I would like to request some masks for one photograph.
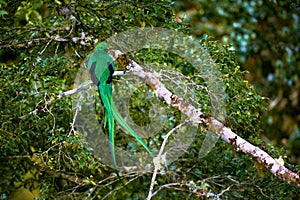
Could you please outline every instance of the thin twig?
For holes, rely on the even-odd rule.
[[[70,136],[73,131],[75,134],[75,130],[74,128],[78,113],[80,107],[80,103],[82,99],[83,95],[83,92],[81,92],[78,99],[75,109],[75,113],[73,117],[73,120],[71,124],[71,129],[68,135],[68,137]]]
[[[142,176],[144,174],[139,174],[141,175],[138,175],[134,177],[127,182],[121,186],[113,190],[112,190],[102,198],[102,200],[107,198],[111,193],[121,189],[125,187],[130,183]]]
[[[148,195],[147,200],[149,200],[152,198],[154,186],[155,185],[156,177],[158,172],[162,167],[161,168],[162,163],[166,163],[165,162],[162,158],[162,155],[164,151],[165,147],[169,137],[176,131],[186,124],[192,122],[188,120],[187,120],[182,123],[178,125],[174,128],[168,132],[164,139],[159,152],[157,156],[157,157],[154,158],[154,171],[153,173],[151,182]]]
[[[37,54],[42,55],[48,46],[52,41],[52,39],[50,39],[45,46],[42,51]]]
[[[177,183],[172,183],[166,184],[158,188],[152,195],[152,197],[156,195],[157,193],[158,195],[158,191],[159,193],[162,189],[167,188],[174,186],[179,186],[183,183],[179,183],[175,182]]]
[[[20,119],[22,119],[29,115],[35,115],[38,113],[36,112],[42,111],[49,106],[54,103],[55,100],[60,99],[67,96],[74,94],[87,89],[92,85],[92,82],[90,81],[87,82],[81,85],[77,88],[64,92],[60,93],[56,98],[51,97],[49,101],[45,101],[45,103],[43,105],[39,106],[34,110],[27,114],[20,117]]]

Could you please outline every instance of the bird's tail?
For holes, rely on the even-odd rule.
[[[114,120],[112,111],[111,106],[112,99],[110,95],[105,95],[108,94],[108,93],[104,87],[101,86],[103,85],[99,85],[98,87],[100,98],[104,105],[105,109],[105,116],[104,121],[104,125],[105,127],[108,122],[109,139],[110,143],[110,150],[112,158],[114,169],[117,170],[117,166],[115,154],[114,141]],[[117,174],[118,176],[118,173]]]
[[[111,105],[112,111],[114,117],[122,127],[132,135],[149,153],[153,158],[154,156],[151,150],[150,149],[138,134],[128,125],[119,112],[116,107],[113,101],[111,101]]]

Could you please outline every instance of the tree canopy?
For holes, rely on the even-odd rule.
[[[1,64],[0,77],[0,107],[1,118],[0,135],[1,182],[0,187],[1,199],[80,199],[146,199],[152,182],[154,188],[153,199],[170,199],[229,198],[288,199],[297,197],[299,187],[285,182],[271,173],[264,163],[257,163],[254,158],[235,149],[229,143],[219,140],[214,148],[204,157],[199,156],[202,143],[205,137],[207,127],[199,126],[193,142],[180,157],[160,170],[155,182],[151,181],[153,170],[137,170],[131,169],[123,170],[119,178],[114,174],[114,170],[93,153],[84,139],[84,133],[73,127],[76,110],[74,106],[75,91],[79,86],[75,80],[89,54],[93,51],[95,42],[103,41],[118,33],[137,28],[158,27],[170,29],[188,35],[197,35],[196,41],[208,52],[216,67],[224,84],[226,95],[226,118],[221,122],[238,135],[266,152],[281,162],[285,159],[284,166],[295,172],[299,172],[298,165],[287,162],[287,150],[263,142],[259,136],[266,130],[263,124],[263,114],[267,110],[268,98],[260,96],[246,79],[248,73],[238,60],[234,47],[227,42],[216,40],[213,36],[218,33],[204,31],[193,34],[197,29],[175,15],[174,2],[167,0],[84,1],[54,0],[22,1],[14,0],[9,2],[0,1],[1,34],[0,43]],[[181,78],[181,83],[194,93],[193,100],[201,111],[211,116],[212,106],[201,74],[194,70],[193,66],[179,55],[158,49],[145,48],[128,53],[129,58],[148,67],[157,73],[162,73],[167,79],[161,82],[168,87],[175,78]],[[147,141],[155,149],[159,149],[166,135],[177,126],[182,113],[154,95],[145,96],[144,92],[154,90],[149,85],[141,84],[134,91],[129,102],[129,114],[135,123],[143,125],[151,122],[150,107],[156,102],[161,110],[165,110],[168,114],[161,131]],[[139,146],[118,128],[116,136],[118,146],[133,151]],[[96,93],[94,98],[97,118],[102,124],[103,109]],[[122,84],[127,89],[133,85],[121,76],[114,78],[114,84]],[[294,68],[297,57],[286,57],[282,65],[288,62]],[[203,15],[207,17],[212,16],[212,8],[206,7]],[[116,70],[124,71],[124,64],[116,60]],[[298,80],[295,73],[291,73],[291,81]],[[252,62],[246,62],[245,66],[252,66]],[[269,10],[264,7],[266,17]],[[131,41],[132,46],[139,41]],[[120,91],[121,96],[127,92]],[[234,34],[233,38],[240,38]],[[170,141],[177,139],[171,137]]]

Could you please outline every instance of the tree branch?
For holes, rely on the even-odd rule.
[[[215,134],[219,135],[222,140],[230,144],[234,147],[236,151],[240,151],[245,153],[252,157],[259,163],[264,165],[273,174],[284,181],[295,185],[300,188],[300,175],[290,170],[273,158],[267,153],[261,149],[253,145],[236,134],[226,127],[223,123],[211,116],[202,112],[187,101],[181,97],[174,94],[165,87],[156,76],[152,73],[143,68],[135,62],[131,60],[132,69],[129,73],[138,77],[142,79],[155,91],[157,95],[161,98],[168,104],[176,108],[189,117],[193,121],[202,125],[207,126],[209,125],[213,129]],[[112,53],[112,56],[115,58],[123,54],[122,52],[117,50]]]
[[[60,99],[67,96],[74,94],[87,89],[92,85],[92,80],[81,85],[77,88],[60,93],[56,98],[51,97],[49,101],[47,101],[41,105],[37,106],[36,109],[35,109],[29,113],[20,117],[20,119],[22,119],[29,115],[37,114],[37,112],[44,111],[46,110],[48,106],[49,106],[55,102],[55,100]]]
[[[160,148],[160,150],[157,156],[157,157],[154,158],[154,171],[153,173],[151,182],[147,199],[145,200],[149,200],[155,195],[153,195],[153,191],[156,180],[156,177],[158,172],[162,167],[161,165],[165,163],[165,160],[163,154],[165,147],[169,137],[176,131],[180,128],[190,122],[188,121],[184,121],[184,122],[178,125],[167,133]]]

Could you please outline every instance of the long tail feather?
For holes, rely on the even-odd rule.
[[[153,153],[152,152],[146,144],[138,134],[136,133],[135,132],[126,122],[118,111],[113,101],[111,102],[111,106],[113,114],[113,115],[120,125],[126,130],[134,137],[135,137],[138,142],[147,150],[152,157],[154,157]]]
[[[114,169],[117,170],[117,166],[115,154],[114,143],[114,120],[112,111],[111,106],[112,99],[107,90],[106,92],[106,88],[105,88],[100,84],[98,87],[99,90],[99,94],[102,101],[106,110],[105,122],[106,121],[108,121],[109,138],[110,144],[110,150],[112,158]],[[118,176],[118,173],[117,174]]]

